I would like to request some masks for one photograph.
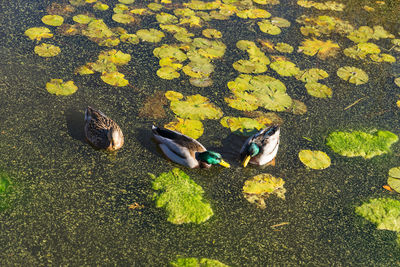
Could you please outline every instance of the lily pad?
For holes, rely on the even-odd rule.
[[[220,38],[222,37],[222,33],[219,31],[215,29],[204,29],[202,32],[203,35],[208,38],[216,38],[214,39]]]
[[[176,116],[176,120],[164,125],[165,128],[179,132],[195,139],[196,139],[203,135],[204,129],[202,122],[198,120],[184,119],[177,117]]]
[[[351,83],[358,85],[364,84],[364,83],[368,82],[368,75],[361,69],[355,67],[347,66],[346,67],[342,67],[337,70],[337,75],[342,79]]]
[[[305,86],[309,95],[320,98],[332,97],[332,89],[325,85],[317,82],[307,82]]]
[[[115,13],[117,14],[113,14],[112,19],[117,22],[123,24],[127,24],[135,22],[135,20],[133,16],[129,14],[121,13]]]
[[[82,34],[94,40],[109,38],[113,36],[114,34],[108,27],[104,22],[103,20],[99,19],[92,19],[88,24],[86,30],[82,30]]]
[[[276,44],[275,47],[276,50],[283,53],[292,53],[294,49],[292,46],[286,43],[285,43],[280,42]]]
[[[34,27],[30,28],[25,31],[25,35],[27,35],[31,40],[35,40],[39,41],[43,38],[49,38],[53,37],[53,35],[49,29],[45,27]]]
[[[355,212],[369,221],[376,225],[378,230],[388,230],[397,232],[398,236],[397,242],[399,243],[400,239],[400,224],[399,220],[400,216],[400,201],[395,199],[387,198],[374,198],[364,203],[360,206],[355,208]]]
[[[152,174],[148,174],[153,178],[152,187],[154,190],[158,191],[154,196],[156,207],[160,208],[163,207],[167,214],[167,220],[173,224],[192,223],[199,224],[208,220],[213,214],[210,204],[203,199],[204,192],[201,186],[197,185],[187,174],[178,168],[174,168],[172,171],[164,173],[157,177]]]
[[[173,112],[179,116],[186,119],[198,120],[209,119],[218,119],[222,117],[223,113],[220,108],[217,107],[213,104],[209,102],[208,98],[202,96],[198,94],[190,96],[186,96],[186,100],[180,100],[172,101],[170,105]]]
[[[258,120],[250,118],[242,117],[233,117],[227,116],[229,117],[223,117],[220,121],[223,127],[229,128],[232,132],[242,135],[249,136],[255,133],[259,130],[265,127],[266,126],[258,121]]]
[[[335,152],[343,156],[352,157],[360,156],[367,159],[390,152],[390,146],[394,143],[398,141],[398,137],[394,133],[387,131],[377,131],[371,134],[369,133],[358,131],[354,131],[352,132],[334,132],[330,133],[327,139],[327,145]]]
[[[181,93],[173,91],[167,91],[165,94],[165,96],[168,100],[173,101],[177,101],[183,98],[184,97]]]
[[[131,59],[131,55],[123,52],[119,50],[111,49],[113,50],[101,51],[98,57],[99,60],[106,60],[106,61],[114,63],[114,64],[119,66],[122,65],[126,65]]]
[[[34,51],[37,54],[42,57],[52,57],[58,55],[61,51],[61,49],[57,46],[56,46],[49,44],[43,43],[40,45],[35,46]]]
[[[328,168],[331,164],[331,161],[329,157],[326,153],[321,151],[301,150],[299,153],[299,158],[302,163],[308,167],[312,169],[317,169],[319,170]]]
[[[293,76],[298,74],[300,70],[294,63],[286,60],[276,60],[270,64],[271,69],[275,70],[279,75],[284,76]]]
[[[307,55],[312,56],[317,55],[319,59],[325,60],[326,58],[335,56],[340,48],[338,44],[334,43],[330,40],[326,41],[318,40],[314,38],[312,39],[306,39],[306,40],[302,42],[302,46],[299,47],[299,52],[302,52]]]
[[[156,15],[156,19],[159,23],[164,24],[174,24],[178,23],[178,18],[175,16],[168,13],[162,12]]]
[[[115,86],[121,87],[125,86],[129,84],[129,81],[124,78],[125,75],[121,73],[117,72],[110,72],[108,73],[104,73],[101,75],[101,79],[106,83],[110,85]]]
[[[267,66],[263,63],[258,61],[254,61],[241,59],[233,63],[233,68],[238,71],[242,73],[255,73],[253,74],[263,73],[267,71],[268,70]]]
[[[169,265],[173,267],[228,267],[228,265],[226,265],[217,260],[210,259],[206,258],[199,258],[201,259],[195,258],[179,258],[174,261],[169,262]]]
[[[109,9],[109,5],[99,2],[97,2],[93,5],[93,9],[100,11],[104,11]]]
[[[300,80],[300,81],[308,83],[309,82],[316,82],[319,80],[329,77],[329,74],[325,71],[321,69],[315,68],[310,68],[312,69],[303,70],[299,72],[296,76],[296,79]]]
[[[181,77],[180,76],[180,75],[176,70],[176,69],[170,66],[166,66],[159,68],[156,73],[157,75],[158,76],[163,79],[170,80]]]
[[[389,171],[389,176],[387,182],[390,187],[397,192],[400,193],[400,167],[394,167],[396,168],[391,168]]]
[[[124,42],[132,44],[137,44],[139,43],[139,39],[137,35],[135,34],[131,34],[125,33],[127,34],[122,34],[120,35],[120,39],[123,43]]]
[[[273,35],[277,35],[281,33],[281,29],[279,27],[272,24],[271,21],[267,20],[264,20],[257,23],[261,31],[268,34]]]
[[[394,79],[394,83],[399,87],[400,87],[400,77],[398,77]]]
[[[95,19],[95,18],[92,17],[84,14],[79,14],[72,17],[73,21],[74,21],[81,24],[87,24],[91,22],[91,21]]]
[[[46,83],[46,89],[49,93],[57,95],[63,95],[65,96],[70,95],[76,92],[78,88],[77,85],[76,87],[73,81],[62,82],[64,81],[61,79],[51,79],[50,82]]]
[[[161,46],[154,49],[153,52],[154,56],[158,57],[159,58],[165,58],[169,57],[174,58],[179,61],[182,62],[186,60],[187,58],[187,56],[178,46],[174,45],[169,45],[165,44]]]
[[[165,34],[162,32],[158,30],[154,29],[140,29],[142,30],[138,30],[136,33],[137,36],[144,41],[156,43],[156,42],[160,42],[163,37],[165,37]]]
[[[244,197],[251,203],[255,203],[258,207],[262,209],[266,208],[265,199],[269,197],[269,195],[274,194],[281,199],[285,199],[285,194],[286,190],[284,187],[284,182],[282,178],[276,178],[270,174],[265,173],[263,174],[259,174],[248,180],[244,182],[243,191]]]
[[[212,79],[208,77],[204,77],[200,78],[191,78],[189,81],[191,85],[198,87],[208,87],[212,85],[213,83]]]
[[[59,26],[63,24],[64,20],[65,19],[61,16],[57,15],[46,15],[41,18],[43,19],[41,19],[44,24],[52,26]]]

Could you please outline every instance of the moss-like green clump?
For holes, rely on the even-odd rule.
[[[213,214],[210,204],[203,200],[202,196],[204,192],[201,186],[197,185],[187,174],[178,168],[174,168],[172,171],[164,173],[157,177],[152,174],[149,174],[154,180],[152,184],[153,189],[159,191],[154,197],[155,199],[156,207],[164,207],[168,216],[168,221],[175,224],[190,223],[195,223],[199,224],[209,219]]]
[[[179,258],[174,261],[170,262],[169,265],[175,267],[226,267],[229,265],[226,265],[217,260],[216,260],[205,258],[198,259],[198,258],[189,257],[187,258]]]
[[[11,184],[10,179],[7,173],[2,171],[0,171],[0,211],[4,210],[5,209],[9,206],[8,195],[10,194],[11,190]]]
[[[375,156],[390,152],[390,146],[394,143],[398,141],[398,137],[394,133],[387,131],[377,131],[372,134],[359,131],[354,131],[352,132],[333,132],[328,136],[327,141],[327,145],[331,147],[332,150],[341,155],[350,157],[361,156],[367,159],[371,158]]]
[[[386,198],[377,198],[375,199],[371,199],[355,209],[355,212],[359,215],[363,217],[367,220],[373,223],[377,226],[377,229],[384,230],[396,231],[398,233],[398,237],[397,242],[400,243],[400,201],[394,199]]]

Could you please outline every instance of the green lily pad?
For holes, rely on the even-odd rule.
[[[49,29],[45,27],[34,27],[30,28],[25,31],[25,35],[27,35],[31,40],[35,40],[39,41],[43,38],[49,38],[53,37],[53,35]]]
[[[125,75],[121,73],[117,72],[111,72],[109,73],[104,73],[101,75],[101,79],[106,83],[110,85],[115,86],[121,87],[125,86],[129,84],[129,81],[124,78]]]
[[[398,141],[398,136],[388,131],[377,131],[372,134],[359,131],[354,131],[352,132],[333,132],[328,136],[327,141],[327,145],[335,152],[343,156],[352,157],[361,156],[367,159],[390,152],[390,146],[394,143]]]
[[[82,34],[90,38],[95,39],[103,39],[112,37],[114,34],[108,27],[104,22],[103,20],[99,19],[93,19],[88,23],[88,28],[87,26],[86,30],[82,30]]]
[[[223,113],[220,108],[217,107],[213,104],[209,102],[208,98],[202,96],[198,94],[190,96],[186,96],[186,100],[182,100],[172,101],[170,105],[173,112],[182,118],[195,120],[212,119],[218,119],[222,117]]]
[[[73,21],[74,21],[81,24],[87,24],[91,22],[91,21],[95,19],[96,18],[91,17],[87,15],[81,14],[79,14],[72,17]]]
[[[276,71],[279,75],[284,76],[294,76],[298,74],[300,70],[295,64],[289,61],[285,60],[276,60],[270,64],[270,68]]]
[[[165,128],[179,132],[195,139],[201,137],[204,131],[204,128],[202,122],[198,120],[184,119],[177,117],[176,116],[176,120],[164,125]]]
[[[296,76],[296,79],[300,80],[300,81],[308,83],[309,82],[316,82],[319,80],[329,77],[329,74],[325,71],[321,69],[315,68],[310,68],[312,69],[303,70],[299,72]]]
[[[93,9],[100,11],[104,11],[109,9],[109,5],[99,2],[97,2],[93,5]]]
[[[157,177],[151,173],[150,175],[153,179],[152,188],[158,192],[154,195],[156,208],[164,208],[168,216],[167,220],[173,224],[192,223],[199,224],[208,220],[213,214],[210,204],[203,199],[204,192],[201,186],[197,185],[187,174],[178,168],[174,168],[171,172],[163,173]]]
[[[117,14],[121,14],[125,13],[129,11],[129,7],[127,5],[118,3],[118,5],[117,3],[113,9],[114,13]]]
[[[61,51],[61,49],[57,46],[56,46],[49,44],[43,43],[40,45],[35,46],[34,51],[37,54],[42,57],[52,57],[58,55]]]
[[[374,25],[376,26],[373,26],[374,34],[373,32],[372,38],[377,40],[382,39],[391,38],[395,38],[395,36],[383,28],[383,26],[378,25]]]
[[[284,187],[284,180],[281,178],[277,178],[269,174],[265,173],[263,174],[259,174],[248,180],[244,182],[243,191],[244,197],[251,203],[255,203],[258,207],[262,209],[266,208],[265,199],[269,197],[269,195],[274,194],[281,199],[285,199],[285,194],[286,190]]]
[[[280,42],[276,44],[274,48],[278,51],[282,53],[292,53],[294,49],[292,46],[286,43],[285,43]]]
[[[320,98],[332,97],[332,89],[325,85],[317,82],[307,82],[305,86],[309,95]]]
[[[264,20],[257,23],[261,31],[268,34],[273,35],[277,35],[281,33],[281,29],[279,27],[272,24],[271,21],[267,20]]]
[[[337,75],[342,79],[351,83],[358,85],[364,84],[364,83],[368,82],[368,75],[361,69],[355,67],[345,66],[347,67],[342,67],[337,70]]]
[[[111,50],[103,51],[99,54],[98,58],[100,61],[103,60],[114,63],[114,64],[119,66],[128,64],[128,63],[131,59],[131,55],[129,54],[123,53],[122,51],[113,49]]]
[[[386,230],[393,231],[397,232],[398,236],[397,240],[399,244],[400,238],[400,224],[399,220],[400,216],[400,201],[395,199],[387,198],[375,198],[370,200],[355,208],[355,212],[369,221],[376,225],[378,230]]]
[[[396,58],[389,54],[383,53],[381,54],[371,54],[370,57],[371,60],[377,62],[387,62],[392,63],[396,62]]]
[[[222,37],[222,33],[219,31],[215,29],[204,29],[202,32],[203,35],[208,38],[213,38],[217,39]]]
[[[127,34],[122,34],[120,35],[120,39],[123,43],[124,42],[132,44],[138,44],[139,42],[139,37],[135,34],[131,34],[125,33]]]
[[[177,17],[168,13],[162,12],[156,15],[156,19],[159,23],[164,24],[175,24],[179,21]]]
[[[147,5],[148,8],[153,11],[159,11],[164,8],[163,7],[161,4],[155,3],[151,3]]]
[[[10,204],[10,201],[9,196],[13,190],[12,184],[9,175],[5,172],[1,170],[0,171],[0,211],[4,210],[8,208]]]
[[[257,109],[258,107],[257,99],[255,96],[247,94],[248,93],[235,93],[235,95],[230,97],[224,98],[225,102],[227,102],[229,106],[235,109],[241,110],[244,111],[253,111]]]
[[[250,118],[242,117],[233,117],[227,116],[229,117],[225,117],[221,118],[220,122],[223,127],[228,128],[233,132],[238,134],[241,135],[249,136],[253,134],[259,130],[265,127],[266,126],[258,121],[258,120]]]
[[[46,89],[49,93],[57,95],[63,95],[65,96],[70,95],[76,92],[78,88],[79,87],[75,86],[73,81],[69,81],[65,82],[64,83],[62,79],[51,79],[50,82],[46,83]]]
[[[226,265],[217,260],[210,259],[206,258],[199,258],[201,259],[195,258],[179,258],[174,261],[169,262],[169,265],[173,267],[228,267],[228,265]]]
[[[238,17],[246,19],[247,18],[253,19],[260,18],[268,18],[272,15],[269,12],[263,9],[259,9],[253,8],[251,9],[239,10],[235,13]]]
[[[85,65],[83,66],[78,67],[75,71],[76,74],[84,75],[88,75],[96,73],[88,66]]]
[[[283,28],[290,27],[291,24],[290,21],[287,20],[283,18],[279,17],[275,17],[271,18],[271,24],[272,24],[278,27]]]
[[[154,29],[140,29],[142,30],[138,30],[136,33],[137,36],[144,41],[156,43],[156,42],[160,42],[163,37],[165,37],[165,34],[162,32],[158,30]]]
[[[346,37],[356,43],[364,43],[368,42],[369,39],[373,38],[374,30],[367,26],[360,26],[359,29],[352,32]]]
[[[41,18],[43,19],[41,19],[44,24],[52,26],[59,26],[63,24],[64,20],[65,19],[61,16],[57,15],[46,15]]]
[[[242,73],[253,73],[255,74],[267,72],[268,68],[264,63],[258,61],[254,61],[241,59],[233,63],[233,68],[238,71]]]
[[[163,44],[163,45],[154,49],[153,52],[154,56],[161,58],[171,57],[181,62],[185,61],[187,58],[187,56],[178,46],[174,45]]]
[[[331,164],[331,161],[329,157],[326,153],[321,151],[301,150],[299,153],[299,158],[302,163],[308,167],[312,169],[316,169],[319,170],[328,168]]]
[[[166,66],[159,68],[156,73],[157,75],[158,76],[163,79],[170,80],[181,77],[180,76],[180,75],[176,70],[176,69],[170,66]]]
[[[115,13],[117,14],[113,14],[112,19],[117,22],[123,24],[127,24],[135,22],[135,18],[132,15],[123,13]]]
[[[136,1],[134,0],[118,0],[120,3],[128,5],[133,3]]]
[[[391,168],[389,171],[389,176],[387,182],[390,187],[397,192],[400,193],[400,167],[394,167],[396,168]]]

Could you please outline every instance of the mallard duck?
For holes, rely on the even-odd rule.
[[[152,129],[154,137],[158,144],[160,148],[167,158],[176,163],[186,166],[190,168],[208,168],[212,165],[218,164],[228,168],[231,166],[223,160],[220,154],[212,151],[208,151],[201,143],[194,139],[175,131],[159,127],[153,125]]]
[[[85,124],[84,129],[86,140],[92,145],[96,148],[101,149],[105,149],[109,151],[114,151],[120,149],[124,143],[124,139],[123,134],[119,126],[115,122],[100,111],[95,110],[89,106],[85,112]]]
[[[242,163],[245,168],[248,164],[248,163],[256,165],[264,165],[268,163],[275,165],[275,157],[277,153],[279,145],[279,140],[280,130],[279,126],[274,125],[263,129],[247,139],[243,145],[240,152]]]

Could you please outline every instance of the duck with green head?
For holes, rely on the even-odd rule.
[[[275,158],[279,147],[279,143],[280,127],[276,125],[273,125],[263,129],[247,139],[243,145],[240,152],[242,163],[245,168],[249,164],[260,165],[264,165],[268,163],[275,165]]]
[[[207,168],[218,164],[228,168],[231,166],[226,162],[224,161],[219,153],[207,150],[201,143],[194,139],[175,131],[159,127],[153,125],[152,128],[153,135],[164,155],[172,161],[190,168]]]

